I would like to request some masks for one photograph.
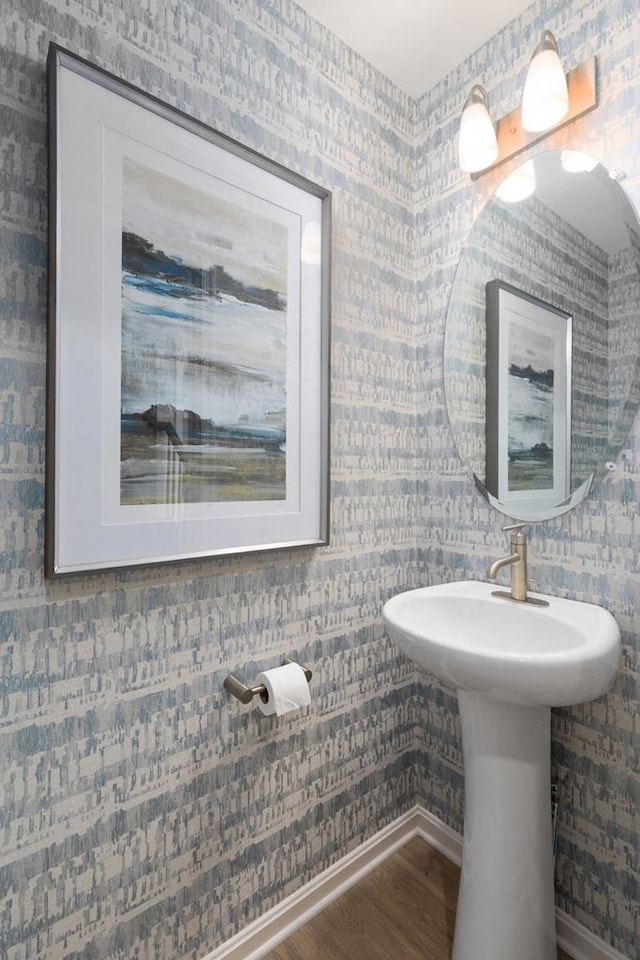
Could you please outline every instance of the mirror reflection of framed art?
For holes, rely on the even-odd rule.
[[[486,287],[487,353],[486,472],[486,490],[506,505],[543,504],[557,505],[570,496],[571,446],[572,319],[570,315],[499,280],[491,280]]]
[[[447,413],[457,451],[470,478],[492,506],[511,518],[533,522],[547,520],[574,508],[606,479],[622,450],[637,414],[640,395],[640,326],[637,322],[637,306],[640,301],[640,224],[633,204],[620,183],[612,179],[606,166],[592,158],[588,171],[570,172],[565,162],[565,150],[548,150],[532,157],[536,178],[536,191],[524,201],[507,203],[493,190],[474,222],[456,268],[447,310],[444,344],[444,382]],[[568,491],[558,482],[559,501],[542,494],[535,499],[513,490],[506,504],[486,486],[487,456],[486,285],[495,278],[570,315],[572,348],[570,445]],[[492,491],[497,489],[497,480],[491,476]]]

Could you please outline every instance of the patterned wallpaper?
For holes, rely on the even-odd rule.
[[[413,671],[382,634],[380,610],[390,593],[415,584],[415,306],[412,250],[414,104],[288,0],[113,0],[5,0],[0,19],[0,289],[1,301],[0,384],[0,960],[116,960],[201,958],[257,916],[415,804],[417,692]],[[330,546],[43,581],[43,544],[47,216],[45,62],[51,39],[333,190],[332,522]],[[231,699],[221,685],[228,671],[247,681],[291,655],[314,669],[311,707],[277,721]]]
[[[600,109],[557,137],[577,139],[629,173],[627,184],[637,200],[639,25],[635,0],[542,2],[480,50],[417,105],[289,0],[5,0],[0,25],[0,367],[0,705],[0,960],[197,959],[420,800],[450,825],[462,827],[462,769],[455,694],[413,671],[384,637],[379,610],[389,594],[424,583],[483,575],[488,561],[503,551],[502,517],[492,513],[467,479],[452,443],[443,397],[442,344],[447,300],[459,251],[491,187],[491,177],[471,184],[457,170],[453,149],[457,118],[470,83],[482,77],[498,113],[510,109],[541,26],[554,28],[571,64],[596,51],[601,77]],[[43,546],[46,281],[46,143],[44,63],[51,39],[333,190],[333,280],[331,545],[324,549],[286,551],[43,581]],[[638,626],[638,430],[610,479],[580,510],[532,530],[531,572],[544,590],[609,604],[624,632],[624,668],[610,697],[554,716],[554,762],[563,800],[558,878],[558,904],[629,957],[638,934]],[[221,684],[228,671],[247,679],[289,654],[315,669],[310,708],[277,721],[229,700]]]
[[[421,579],[426,583],[465,577],[484,577],[488,562],[504,554],[507,535],[500,530],[507,519],[493,511],[474,490],[453,445],[444,409],[442,350],[448,298],[458,260],[476,217],[497,183],[518,161],[472,182],[457,169],[454,147],[458,117],[471,84],[484,82],[495,118],[512,110],[523,85],[529,58],[544,28],[554,31],[567,70],[594,53],[598,59],[599,107],[530,151],[533,155],[551,147],[576,146],[594,154],[608,166],[626,171],[624,185],[636,208],[640,209],[640,13],[636,0],[539,0],[446,78],[419,102],[417,187],[419,196],[417,262],[419,314],[419,355],[423,376],[418,435],[421,460],[419,486]],[[553,712],[553,764],[561,795],[559,852],[557,862],[557,904],[625,956],[635,957],[640,939],[640,864],[639,860],[640,786],[639,692],[640,570],[638,555],[640,484],[640,424],[638,420],[617,462],[617,468],[582,506],[564,516],[530,527],[530,575],[542,591],[605,604],[617,618],[623,634],[622,670],[610,695],[594,703]],[[421,740],[428,759],[420,790],[427,806],[461,829],[462,811],[458,741],[443,713],[446,691],[424,679]]]
[[[495,278],[504,281],[570,314],[572,319],[571,440],[571,493],[587,479],[595,464],[606,460],[609,419],[609,376],[607,343],[609,324],[609,259],[606,253],[534,196],[518,204],[505,204],[494,199],[486,205],[469,236],[452,285],[445,337],[445,386],[448,416],[462,460],[484,481],[486,470],[485,416],[486,386],[486,284]],[[619,394],[631,378],[621,375]],[[628,275],[618,271],[611,279]],[[610,321],[618,328],[617,316]],[[625,302],[622,290],[618,299]]]
[[[640,291],[640,236],[637,231],[629,229],[631,244],[629,248],[618,253],[611,261],[609,272],[609,308],[611,324],[609,337],[610,377],[611,396],[614,400],[610,405],[610,421],[609,438],[612,449],[616,449],[619,439],[623,442],[632,426],[640,397],[640,365],[637,352],[630,347],[640,336],[637,320],[637,304]]]

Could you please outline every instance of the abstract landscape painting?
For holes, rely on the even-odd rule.
[[[518,324],[512,324],[510,330],[508,360],[508,487],[510,491],[554,489],[554,341],[552,337]]]
[[[331,191],[52,43],[46,65],[50,111],[49,141],[51,257],[55,267],[49,274],[46,575],[50,576],[276,549],[326,545],[329,537],[329,418]]]
[[[126,157],[123,162],[121,375],[121,440],[120,501],[122,505],[281,500],[286,498],[287,228],[278,221]]]

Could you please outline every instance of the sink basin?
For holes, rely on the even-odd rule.
[[[580,703],[604,695],[613,683],[620,655],[620,633],[614,618],[600,606],[537,594],[532,596],[547,605],[539,606],[493,596],[496,585],[468,580],[399,593],[384,605],[383,615],[389,634],[410,658],[457,690],[463,745],[465,797],[463,857],[452,960],[557,960],[551,819],[550,748],[550,707]]]
[[[476,581],[462,581],[409,591],[392,597],[384,606],[383,615],[389,634],[405,654],[441,680],[459,689],[477,691],[492,699],[513,703],[554,707],[580,703],[603,696],[613,683],[620,656],[620,633],[617,623],[608,611],[596,605],[539,594],[531,596],[547,602],[549,606],[535,606],[493,596],[497,585]]]

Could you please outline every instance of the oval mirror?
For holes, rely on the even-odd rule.
[[[570,509],[584,498],[616,460],[635,418],[640,398],[640,224],[625,191],[601,164],[574,151],[551,151],[526,162],[504,180],[482,210],[471,231],[456,272],[446,320],[444,362],[446,405],[458,452],[477,485],[497,509],[511,517],[529,521],[549,519]]]

